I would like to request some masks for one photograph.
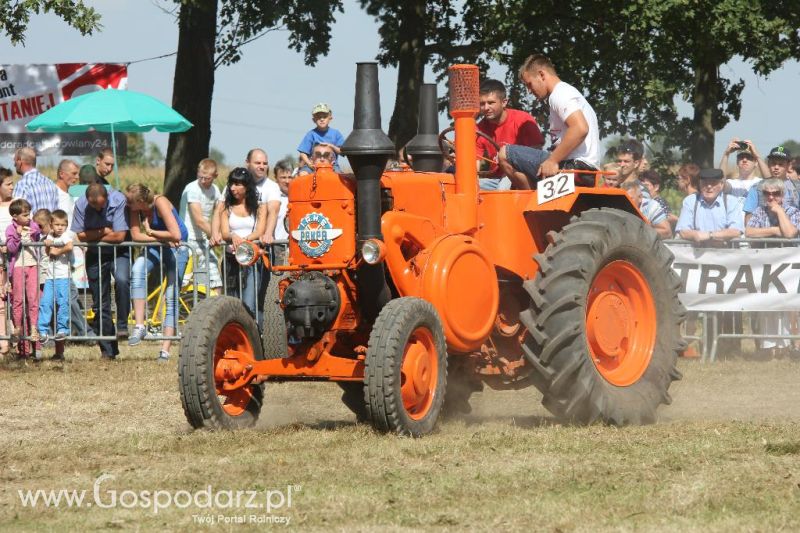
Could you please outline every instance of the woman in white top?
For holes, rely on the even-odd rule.
[[[8,281],[6,256],[7,251],[4,240],[7,227],[11,224],[11,217],[9,211],[9,207],[13,197],[14,182],[13,173],[8,169],[2,168],[0,171],[0,336],[7,336],[7,305],[6,307]],[[8,340],[0,340],[0,360],[9,352],[9,344]]]
[[[263,323],[263,302],[256,302],[258,292],[257,288],[263,283],[269,283],[268,273],[261,261],[250,267],[241,267],[235,259],[233,253],[238,245],[245,241],[255,241],[265,232],[267,215],[266,204],[259,204],[254,177],[246,168],[237,167],[229,173],[223,209],[220,215],[220,231],[223,239],[231,244],[226,248],[225,265],[226,294],[240,298],[244,303],[248,310],[256,318],[260,331]]]

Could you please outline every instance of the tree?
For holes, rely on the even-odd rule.
[[[145,167],[158,167],[164,163],[164,157],[163,153],[158,145],[152,141],[146,142],[142,133],[126,133],[127,139],[126,143],[127,151],[126,155],[118,157],[120,166]]]
[[[209,154],[210,118],[215,69],[239,61],[243,46],[269,32],[280,29],[289,31],[288,46],[297,51],[303,51],[307,65],[314,65],[319,55],[326,55],[329,49],[330,31],[336,13],[342,11],[341,0],[278,0],[267,2],[256,0],[181,0],[179,14],[179,39],[173,90],[173,108],[193,123],[194,127],[184,133],[170,134],[165,171],[165,193],[173,203],[177,202],[186,183],[193,179],[197,162]]]
[[[662,137],[665,150],[674,147],[687,149],[691,159],[702,165],[713,166],[714,132],[739,117],[744,80],[724,77],[719,68],[735,57],[743,58],[758,75],[766,76],[789,59],[800,57],[800,37],[794,23],[800,13],[800,3],[795,0],[754,1],[750,0],[642,0],[600,0],[593,2],[553,0],[511,0],[501,3],[491,0],[465,0],[460,36],[471,44],[479,44],[481,48],[464,59],[495,59],[509,68],[509,79],[514,85],[512,94],[524,102],[530,102],[518,82],[516,72],[526,56],[534,52],[547,54],[567,80],[589,94],[599,119],[602,135],[617,133],[643,138]],[[676,97],[692,103],[692,117],[678,117]]]
[[[377,58],[382,66],[398,66],[395,106],[390,121],[388,134],[398,149],[405,145],[416,133],[418,120],[417,111],[420,88],[424,78],[425,66],[433,61],[437,54],[449,54],[453,51],[452,42],[455,36],[454,23],[456,12],[450,0],[437,1],[423,0],[360,0],[361,6],[379,22],[380,43],[381,51]],[[445,43],[440,48],[439,43]]]
[[[0,29],[10,40],[12,45],[24,44],[25,34],[31,15],[52,12],[78,31],[83,35],[91,34],[93,31],[101,28],[99,13],[93,8],[86,6],[83,0],[79,0],[75,2],[66,2],[62,0],[29,0],[21,1],[17,0],[12,2],[8,1],[0,3]]]

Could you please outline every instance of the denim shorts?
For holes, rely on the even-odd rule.
[[[505,148],[508,161],[515,170],[524,174],[531,180],[536,180],[539,170],[541,164],[550,157],[551,152],[521,145],[507,145]]]

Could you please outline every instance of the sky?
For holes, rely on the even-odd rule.
[[[312,107],[319,102],[327,102],[335,115],[331,125],[347,135],[352,128],[355,69],[356,62],[373,60],[378,52],[378,28],[375,20],[360,9],[356,0],[344,0],[345,13],[338,13],[329,54],[320,58],[316,66],[306,66],[302,54],[288,49],[288,34],[279,30],[245,46],[240,62],[234,65],[218,68],[215,77],[211,145],[225,153],[227,165],[242,161],[249,148],[260,147],[265,149],[273,162],[288,154],[295,155],[297,146],[305,133],[313,126],[310,116]],[[170,0],[87,0],[101,13],[103,29],[85,38],[53,15],[33,16],[27,30],[25,45],[12,47],[6,38],[0,41],[0,63],[130,62],[174,52],[177,48],[178,27],[175,15],[163,11],[174,6]],[[787,139],[800,139],[800,132],[792,119],[797,116],[797,88],[800,81],[800,62],[790,62],[766,79],[756,77],[745,63],[736,60],[720,68],[723,75],[741,77],[746,81],[740,119],[717,133],[715,155],[717,161],[727,143],[734,136],[753,140],[762,154]],[[147,93],[167,103],[171,102],[175,56],[129,65],[129,89]],[[383,125],[386,132],[393,108],[397,73],[395,68],[381,68],[379,74]],[[146,133],[147,140],[155,142],[166,152],[168,134]],[[497,66],[487,74],[503,80],[506,73]],[[11,157],[0,153],[0,164],[10,167]],[[687,104],[679,108],[684,114],[691,111]],[[439,94],[446,88],[440,83]],[[568,73],[561,74],[568,81]]]

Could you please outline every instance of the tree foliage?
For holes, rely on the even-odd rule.
[[[0,3],[0,29],[10,40],[12,45],[24,44],[25,34],[31,15],[52,12],[78,31],[83,35],[91,34],[95,30],[100,29],[100,15],[94,8],[86,6],[83,0],[74,1],[54,0],[5,0]]]
[[[119,165],[124,166],[151,167],[157,167],[163,165],[164,161],[164,155],[157,143],[145,141],[143,133],[127,133],[127,154],[120,158]]]
[[[267,2],[255,0],[219,0],[219,7],[216,66],[232,64],[238,62],[241,58],[244,45],[272,31],[288,31],[288,47],[303,54],[307,64],[314,65],[320,55],[326,55],[330,47],[331,28],[335,20],[336,13],[342,11],[342,0],[280,0]]]

